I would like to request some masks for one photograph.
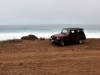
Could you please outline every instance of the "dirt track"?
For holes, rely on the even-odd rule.
[[[0,43],[0,75],[100,75],[100,39],[89,39],[85,41],[84,44],[79,45],[77,44],[73,44],[67,45],[63,47],[59,47],[58,45],[52,45],[50,41],[48,40],[33,42],[35,41],[28,41],[10,42],[6,42]]]

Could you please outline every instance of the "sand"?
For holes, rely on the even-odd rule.
[[[40,40],[34,41],[26,40],[11,42],[0,42],[0,75],[100,75],[100,39],[89,39],[85,40],[84,44],[69,44],[63,47],[58,46],[60,45],[50,44],[52,43],[48,40]]]

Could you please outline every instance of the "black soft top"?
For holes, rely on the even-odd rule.
[[[64,28],[62,29],[73,30],[83,30],[83,28]]]

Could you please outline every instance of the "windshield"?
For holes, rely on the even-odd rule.
[[[63,29],[61,33],[63,33],[68,34],[68,30],[64,29]]]

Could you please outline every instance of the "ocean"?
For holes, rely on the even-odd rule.
[[[63,25],[57,24],[59,25],[0,25],[0,41],[5,40],[15,39],[19,39],[23,36],[26,36],[30,34],[36,35],[39,39],[41,37],[46,38],[50,38],[51,35],[55,34],[60,33],[63,28],[71,27],[75,27],[84,28],[84,31],[86,35],[86,38],[100,38],[100,25]]]

